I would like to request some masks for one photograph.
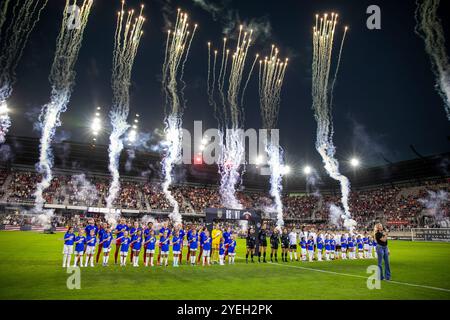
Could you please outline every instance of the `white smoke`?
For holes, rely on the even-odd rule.
[[[197,0],[192,0],[194,4],[210,14],[214,21],[219,21],[223,26],[223,34],[231,39],[235,39],[236,35],[233,31],[239,26],[243,25],[245,29],[254,31],[254,36],[261,41],[267,41],[272,38],[272,27],[269,18],[265,16],[251,19],[247,21],[241,19],[238,11],[230,8],[230,1],[226,0],[219,1]]]
[[[239,225],[242,233],[246,233],[248,229],[248,221],[246,220],[239,220]]]
[[[162,186],[162,189],[166,198],[173,209],[169,217],[175,224],[181,224],[182,220],[182,217],[179,211],[179,205],[169,188],[171,186],[173,179],[172,173],[174,165],[181,159],[182,143],[182,131],[179,117],[172,115],[167,118],[166,125],[166,139],[164,143],[167,147],[167,150],[162,161],[162,167],[164,179]]]
[[[426,51],[430,58],[432,65],[432,70],[436,77],[436,89],[443,100],[445,110],[448,120],[450,120],[450,66],[448,57],[446,51],[444,30],[441,21],[437,15],[440,0],[424,0],[422,1],[416,0],[417,9],[415,13],[416,23],[416,33],[424,40]]]
[[[98,199],[98,193],[97,189],[91,182],[87,180],[85,174],[78,174],[71,177],[71,184],[73,188],[74,196],[76,201],[84,203],[89,206],[93,205]]]
[[[121,152],[123,149],[123,141],[122,137],[127,131],[129,127],[125,119],[121,115],[114,112],[110,113],[111,122],[113,130],[110,136],[109,150],[109,165],[108,167],[112,177],[111,183],[109,189],[108,195],[106,199],[107,208],[113,208],[115,200],[120,190],[120,184],[119,161]]]
[[[341,225],[340,221],[342,216],[344,215],[344,213],[341,208],[337,206],[334,204],[330,204],[329,207],[329,222],[333,225],[339,228]]]
[[[220,137],[221,151],[219,157],[219,170],[221,177],[220,190],[221,198],[221,202],[224,207],[232,209],[242,209],[243,207],[236,196],[236,186],[240,184],[241,180],[241,175],[239,171],[245,154],[244,145],[242,139],[242,130],[238,129],[227,129],[225,140],[225,144],[223,144],[223,133],[219,133]]]
[[[135,150],[133,149],[127,149],[127,154],[128,156],[125,165],[125,170],[128,172],[130,172],[132,168],[133,160],[134,160],[136,156],[135,154]]]
[[[152,222],[153,226],[155,230],[159,230],[162,225],[162,224],[158,222],[155,218],[149,215],[146,215],[141,218],[141,221],[143,225],[148,225],[148,223]]]
[[[14,157],[13,152],[12,154],[11,148],[8,144],[4,144],[0,146],[0,162],[6,162],[13,159]]]
[[[434,191],[428,190],[428,195],[426,198],[422,198],[418,200],[426,209],[427,214],[434,216],[437,221],[443,220],[444,214],[442,206],[446,204],[449,200],[448,194],[445,190]]]
[[[6,139],[6,135],[9,130],[9,128],[11,125],[11,120],[9,115],[6,101],[1,98],[1,95],[0,98],[0,144],[4,143]]]
[[[281,228],[284,226],[283,213],[283,206],[281,198],[282,186],[282,178],[284,167],[282,159],[282,151],[280,147],[276,145],[268,144],[266,147],[266,151],[268,155],[268,162],[270,169],[271,174],[270,179],[270,194],[274,200],[273,208],[277,215],[277,227],[281,232]]]

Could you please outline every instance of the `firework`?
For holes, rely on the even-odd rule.
[[[165,56],[162,71],[162,85],[164,97],[166,114],[165,119],[165,144],[167,148],[166,152],[162,161],[162,171],[164,179],[162,188],[166,198],[173,209],[169,217],[176,224],[180,224],[183,218],[179,212],[179,204],[169,189],[173,180],[173,169],[175,164],[181,162],[182,132],[182,116],[185,105],[184,94],[185,83],[183,79],[185,65],[189,55],[191,44],[197,29],[196,23],[191,31],[188,19],[188,15],[179,9],[177,15],[176,22],[173,30],[169,30],[166,43]]]
[[[261,115],[264,129],[274,129],[277,123],[280,104],[280,96],[288,61],[288,59],[282,62],[279,58],[279,50],[272,44],[270,56],[260,61],[259,74],[259,91]],[[283,214],[283,207],[281,199],[282,183],[282,178],[284,167],[282,156],[282,151],[280,147],[271,143],[267,143],[265,147],[268,157],[268,162],[271,174],[270,179],[270,193],[274,200],[273,210],[277,213],[277,227],[280,228],[284,225]]]
[[[79,25],[76,27],[71,27],[69,21],[69,9],[72,5],[77,4],[76,0],[72,1],[66,0],[61,29],[57,39],[56,50],[49,78],[52,88],[50,102],[42,107],[39,119],[41,132],[40,145],[39,162],[37,165],[37,169],[42,176],[41,180],[37,185],[34,195],[35,199],[35,212],[43,212],[43,207],[45,200],[43,197],[43,191],[50,186],[53,176],[52,172],[53,164],[53,155],[51,144],[57,127],[61,125],[60,116],[67,108],[75,81],[75,73],[74,68],[81,45],[85,28],[87,24],[93,0],[84,0],[79,8]],[[41,217],[46,219],[47,225],[53,212],[49,211]]]
[[[446,52],[445,42],[445,38],[441,22],[437,15],[437,11],[441,0],[425,0],[421,1],[417,1],[416,19],[417,23],[416,28],[416,33],[424,40],[426,52],[430,57],[433,71],[436,77],[436,88],[444,102],[444,107],[448,120],[450,120],[450,66]]]
[[[11,97],[13,86],[16,80],[16,76],[15,72],[30,34],[39,20],[42,11],[45,7],[48,0],[30,0],[16,1],[11,10],[9,10],[10,0],[4,0],[0,7],[0,46],[2,49],[2,53],[0,56],[0,144],[4,143],[6,135],[11,124],[11,120],[8,111],[7,100]],[[8,12],[12,16],[11,21],[7,28],[3,28],[6,21]]]
[[[109,139],[109,168],[112,178],[106,200],[107,208],[112,209],[115,201],[120,190],[119,158],[124,146],[123,138],[130,126],[127,122],[130,102],[129,89],[131,81],[131,75],[134,63],[143,33],[142,29],[145,19],[142,14],[144,8],[143,4],[137,17],[133,9],[125,13],[125,1],[122,1],[122,7],[117,16],[117,21],[114,41],[112,83],[113,97],[111,110],[109,115],[111,120],[112,130]],[[117,224],[117,214],[115,210],[111,210],[105,217],[110,224]]]
[[[236,196],[236,187],[241,181],[241,175],[240,171],[245,158],[245,150],[243,140],[243,132],[242,130],[244,121],[243,102],[245,94],[245,89],[251,77],[253,70],[258,58],[257,54],[255,58],[246,78],[244,78],[249,49],[253,43],[253,29],[248,32],[243,30],[243,26],[240,26],[238,39],[234,52],[227,48],[227,38],[224,38],[221,53],[220,69],[217,76],[217,59],[219,54],[219,50],[214,50],[214,59],[211,58],[211,43],[208,43],[208,79],[207,90],[210,104],[214,109],[215,116],[218,121],[221,150],[218,161],[219,172],[221,176],[220,189],[222,204],[224,207],[237,209],[243,208]]]
[[[313,48],[312,77],[312,89],[313,107],[317,124],[316,148],[322,158],[326,170],[330,177],[340,182],[342,196],[341,201],[344,208],[344,213],[341,217],[344,221],[344,226],[352,230],[357,223],[352,220],[348,202],[350,191],[350,183],[347,177],[346,177],[339,172],[339,164],[335,156],[335,147],[333,141],[333,127],[332,116],[329,93],[329,77],[332,60],[333,45],[338,15],[333,13],[330,15],[326,14],[322,17],[316,16],[316,23],[313,29]],[[343,45],[341,44],[341,54]]]

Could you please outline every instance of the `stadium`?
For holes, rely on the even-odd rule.
[[[425,0],[409,5],[399,20],[417,49],[403,65],[396,51],[369,70],[375,74],[357,82],[364,61],[356,58],[388,41],[385,33],[371,38],[375,47],[364,47],[365,38],[377,31],[377,9],[364,2],[353,8],[339,0],[318,6],[286,2],[305,11],[301,46],[291,32],[276,31],[275,24],[284,25],[284,17],[276,15],[275,4],[264,4],[261,9],[228,1],[187,1],[178,7],[171,1],[115,1],[113,6],[91,0],[68,0],[56,5],[44,0],[24,0],[13,3],[7,0],[0,4],[1,83],[0,89],[0,300],[450,300],[450,221],[449,118],[448,84],[440,73],[448,60],[442,40],[447,21],[441,21],[439,1]],[[396,61],[402,77],[412,62],[420,61],[429,75],[394,88],[388,77],[395,77],[391,61]],[[398,23],[386,18],[386,29]],[[239,15],[253,13],[247,21]],[[148,23],[154,28],[147,37]],[[399,45],[398,52],[411,48]],[[270,20],[264,13],[274,12]]]

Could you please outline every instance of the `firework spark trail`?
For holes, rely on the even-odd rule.
[[[347,177],[346,177],[339,172],[339,164],[335,157],[335,147],[333,143],[333,126],[330,105],[328,102],[328,97],[329,77],[331,65],[333,44],[337,19],[337,14],[332,13],[331,16],[325,15],[319,19],[318,15],[316,15],[316,24],[313,30],[313,52],[312,75],[312,87],[313,107],[315,114],[315,118],[318,126],[317,133],[316,148],[322,158],[327,173],[334,179],[339,181],[342,195],[341,200],[344,209],[344,213],[341,218],[344,220],[344,226],[352,231],[356,223],[351,217],[348,201],[350,190],[350,183]]]
[[[2,28],[2,27],[6,20],[6,13],[7,13],[10,0],[4,0],[0,7],[0,40],[1,42]]]
[[[179,9],[177,13],[176,23],[173,30],[169,30],[166,44],[165,55],[162,73],[162,85],[164,97],[166,114],[165,121],[165,143],[167,150],[162,161],[162,171],[164,179],[162,186],[163,191],[167,200],[173,208],[172,212],[168,217],[176,224],[182,224],[182,217],[179,211],[179,205],[169,188],[173,181],[173,169],[175,164],[181,162],[182,132],[182,118],[183,110],[185,106],[184,93],[185,84],[183,79],[185,64],[188,58],[190,48],[198,25],[194,25],[193,32],[189,31],[188,15]],[[181,82],[181,89],[179,89],[178,82]]]
[[[241,175],[240,170],[245,159],[245,148],[243,138],[243,129],[244,114],[242,108],[243,97],[245,92],[241,88],[249,49],[252,43],[252,37],[253,31],[247,32],[243,30],[243,26],[240,26],[238,38],[235,51],[232,52],[226,47],[228,39],[224,38],[222,51],[221,64],[219,74],[216,79],[216,65],[218,50],[214,50],[214,57],[212,83],[208,82],[209,102],[212,107],[214,107],[215,115],[218,120],[221,152],[220,151],[218,162],[219,172],[221,176],[220,189],[222,206],[229,208],[240,209],[242,206],[236,196],[236,187],[241,181]],[[244,88],[246,87],[250,78],[257,58],[256,58],[249,73]],[[215,96],[219,97],[222,103],[222,108],[218,108],[215,100]],[[208,43],[209,61],[211,60],[211,54],[210,43]],[[208,63],[208,74],[211,75],[211,63]]]
[[[446,53],[445,40],[443,28],[440,20],[437,15],[437,11],[441,0],[426,0],[420,1],[416,1],[417,7],[415,15],[416,21],[416,33],[424,40],[426,52],[430,57],[433,71],[436,77],[436,89],[444,101],[444,107],[448,120],[450,120],[450,66],[448,57]]]
[[[35,206],[34,210],[39,213],[43,212],[43,208],[45,201],[43,195],[43,191],[50,186],[52,179],[53,155],[51,145],[55,132],[56,128],[61,125],[60,116],[67,108],[75,80],[75,75],[74,66],[76,62],[81,45],[85,28],[87,24],[89,15],[93,0],[86,0],[82,3],[79,13],[80,23],[78,27],[70,28],[68,8],[77,1],[66,0],[61,29],[57,39],[56,51],[49,78],[52,88],[50,102],[44,106],[42,108],[39,118],[42,135],[40,139],[40,149],[39,162],[36,166],[38,171],[42,176],[41,180],[37,185],[34,195],[35,199]],[[52,215],[52,211],[48,211],[40,216],[45,220],[44,224],[48,225]]]
[[[120,189],[119,158],[124,146],[123,143],[123,136],[129,128],[127,121],[129,113],[130,98],[129,89],[131,82],[131,76],[134,63],[143,33],[142,29],[145,19],[142,14],[144,6],[142,5],[138,16],[136,18],[134,10],[124,11],[125,1],[122,1],[122,8],[118,13],[114,44],[112,79],[111,78],[113,94],[112,107],[109,115],[111,120],[112,130],[110,135],[109,154],[109,170],[112,176],[111,182],[106,200],[107,208],[112,209],[114,205]],[[117,223],[118,214],[114,209],[104,216],[108,222],[113,225]]]
[[[42,11],[45,7],[48,0],[31,0],[17,1],[12,10],[12,17],[10,23],[4,33],[2,28],[7,18],[9,0],[7,0],[1,5],[0,12],[0,46],[2,49],[2,53],[0,57],[0,144],[4,143],[6,135],[11,125],[11,120],[8,114],[7,100],[11,97],[13,86],[16,80],[16,76],[15,71],[24,49],[30,34],[39,20]],[[4,39],[1,35],[5,35]]]
[[[334,90],[341,62],[342,54],[348,27],[345,27],[344,32],[343,39],[342,37],[339,53],[337,63],[330,92],[330,113],[333,107]]]
[[[264,61],[260,60],[259,77],[259,89],[261,114],[264,128],[269,130],[275,128],[277,122],[280,104],[280,99],[281,91],[284,80],[288,59],[282,63],[278,57],[279,50],[273,45],[271,51],[270,56],[266,57]],[[270,193],[274,201],[273,209],[277,215],[277,226],[280,230],[284,224],[283,215],[283,207],[281,199],[282,183],[282,178],[284,166],[282,159],[282,150],[278,145],[274,145],[269,142],[265,145],[265,150],[268,156],[268,162],[271,174],[270,179]]]

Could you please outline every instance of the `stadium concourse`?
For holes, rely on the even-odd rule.
[[[430,208],[428,199],[430,191],[450,192],[450,179],[444,167],[448,154],[413,160],[374,168],[361,168],[358,174],[350,175],[353,187],[350,199],[350,209],[360,228],[370,229],[376,221],[381,221],[392,230],[407,230],[418,227],[449,227],[450,202],[441,200],[438,208]],[[55,160],[57,168],[50,187],[44,193],[46,207],[55,209],[54,226],[61,227],[71,223],[74,217],[101,217],[97,210],[105,208],[109,177],[106,173],[107,164],[103,147],[63,142],[64,156],[57,156]],[[14,156],[1,163],[0,172],[0,223],[4,226],[28,225],[32,217],[21,214],[34,205],[33,193],[40,178],[32,166],[37,156],[37,144],[33,139],[11,137],[11,152]],[[157,174],[158,156],[144,152],[137,152],[134,165],[134,172],[123,172],[120,193],[114,205],[126,218],[137,219],[146,214],[163,220],[172,209],[163,194]],[[287,225],[313,225],[318,228],[340,228],[340,225],[330,225],[330,204],[340,205],[338,187],[323,174],[322,183],[314,188],[315,192],[310,193],[306,189],[307,184],[303,177],[289,177],[283,197],[284,219]],[[184,182],[171,187],[185,220],[202,222],[205,208],[220,207],[220,196],[214,180],[217,176],[215,167],[203,165],[185,165]],[[238,192],[238,197],[245,208],[268,208],[272,202],[267,190],[267,177],[258,175],[257,168],[248,168],[243,190]],[[149,164],[154,170],[148,170]],[[85,177],[83,172],[90,172]]]

